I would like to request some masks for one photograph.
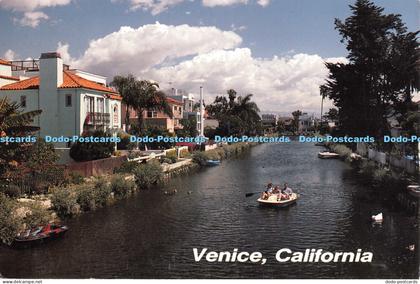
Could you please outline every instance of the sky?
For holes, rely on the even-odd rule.
[[[204,87],[207,101],[233,88],[241,95],[252,93],[262,112],[289,113],[297,109],[313,113],[319,112],[320,106],[319,85],[323,83],[328,73],[323,62],[344,62],[347,52],[334,25],[335,17],[343,20],[350,15],[349,5],[355,2],[347,0],[121,0],[0,0],[0,57],[10,60],[38,58],[42,52],[59,51],[64,61],[72,67],[107,76],[110,82],[115,75],[133,74],[141,79],[157,81],[163,89],[176,88],[197,94],[200,86]],[[385,8],[385,13],[401,14],[402,20],[412,32],[419,28],[419,0],[374,0],[375,4]],[[327,108],[332,105],[327,102]]]

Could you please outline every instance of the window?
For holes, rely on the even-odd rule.
[[[21,96],[20,99],[20,104],[22,108],[26,108],[26,96]]]
[[[68,107],[72,107],[72,95],[70,94],[66,94],[65,99],[65,106]]]
[[[86,96],[85,99],[85,104],[86,112],[94,112],[94,97]]]
[[[104,99],[102,98],[97,98],[97,112],[100,113],[104,113]]]
[[[148,111],[147,113],[147,117],[150,118],[156,118],[157,116],[157,112],[155,111]]]

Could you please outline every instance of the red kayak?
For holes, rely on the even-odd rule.
[[[54,224],[48,224],[44,226],[39,226],[33,229],[20,233],[15,239],[12,244],[12,247],[20,248],[23,247],[29,247],[43,243],[50,240],[60,238],[68,231],[68,227],[66,226]]]

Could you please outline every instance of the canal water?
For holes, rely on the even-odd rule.
[[[317,153],[320,149],[311,144],[293,142],[289,144],[265,144],[257,146],[237,158],[223,162],[220,167],[208,168],[193,174],[174,179],[162,189],[143,191],[133,197],[106,208],[89,213],[68,221],[71,231],[62,239],[30,250],[15,250],[0,247],[0,272],[4,277],[29,278],[419,278],[419,235],[416,218],[397,208],[390,208],[343,162],[336,160],[322,160],[317,158]],[[275,259],[275,253],[282,248],[289,248],[294,251],[303,251],[308,248],[322,249],[326,251],[344,251],[355,252],[358,248],[374,253],[373,263],[278,263]],[[246,198],[245,193],[261,190],[267,182],[280,183],[288,182],[290,187],[302,195],[296,205],[286,209],[261,208],[257,205],[256,196]],[[226,251],[236,248],[247,251],[260,251],[268,259],[266,264],[220,263],[194,262],[193,248]],[[382,225],[373,225],[370,219],[372,215],[383,211],[384,220]],[[167,196],[162,191],[177,189],[178,194]],[[417,247],[415,252],[408,251],[406,247],[413,244]]]

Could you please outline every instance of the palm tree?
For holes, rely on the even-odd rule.
[[[245,96],[237,96],[237,92],[232,89],[227,91],[227,96],[217,96],[214,102],[206,107],[208,113],[219,120],[221,132],[225,135],[229,135],[233,134],[238,135],[243,135],[247,133],[256,133],[259,128],[260,119],[259,112],[260,111],[256,103],[251,101],[253,95],[249,94]]]
[[[159,90],[159,84],[145,80],[141,80],[136,82],[135,92],[136,91],[134,107],[132,107],[136,110],[138,118],[138,126],[140,131],[142,129],[143,121],[143,115],[144,111],[148,110],[155,111],[160,111],[166,114],[170,117],[173,118],[173,113],[171,108],[167,101],[166,94]]]
[[[259,109],[256,103],[251,101],[253,94],[249,94],[243,97],[239,96],[236,101],[233,107],[232,113],[240,118],[244,122],[243,127],[244,125],[243,134],[248,131],[251,132],[256,129],[257,124],[260,122]]]
[[[20,104],[13,102],[9,102],[8,98],[6,97],[0,100],[0,132],[1,136],[31,133],[39,130],[39,127],[33,126],[30,125],[35,117],[41,114],[42,110],[38,110],[26,112],[22,112],[20,109]]]
[[[26,112],[20,110],[20,104],[13,102],[9,102],[8,98],[6,97],[0,100],[0,136],[4,137],[7,136],[27,136],[39,130],[40,128],[36,126],[32,126],[33,121],[36,116],[40,115],[42,111],[38,110]],[[17,173],[16,168],[18,165],[25,161],[28,150],[27,143],[0,143],[0,181],[9,178],[13,173]]]
[[[303,113],[299,110],[297,110],[293,112],[292,113],[294,123],[295,131],[299,131],[299,119],[302,114]]]
[[[136,102],[136,84],[137,80],[135,79],[133,75],[129,74],[128,76],[115,76],[110,84],[115,87],[123,99],[122,100],[126,107],[126,109],[125,122],[127,131],[129,130],[130,124],[130,114],[129,110],[135,106]]]

